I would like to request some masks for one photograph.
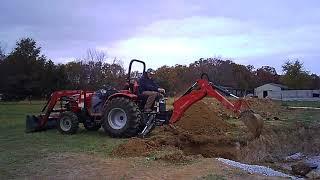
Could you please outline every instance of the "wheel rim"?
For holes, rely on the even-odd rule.
[[[108,122],[110,126],[114,129],[119,129],[123,128],[126,124],[127,120],[127,118],[126,114],[124,110],[120,108],[115,108],[111,110],[108,115]]]
[[[71,128],[71,121],[68,117],[64,117],[62,118],[61,118],[60,122],[60,126],[63,131],[69,131]]]

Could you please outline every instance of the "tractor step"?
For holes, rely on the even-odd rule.
[[[141,133],[138,134],[138,136],[143,138],[151,132],[151,130],[155,127],[156,123],[155,124],[156,118],[156,114],[145,114],[143,115],[145,120],[146,120],[148,121],[144,124],[146,124],[144,128]]]

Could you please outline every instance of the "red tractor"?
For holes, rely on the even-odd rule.
[[[140,94],[138,90],[139,86],[138,82],[135,78],[131,77],[132,64],[135,62],[143,64],[143,73],[145,73],[146,66],[144,62],[135,59],[130,62],[128,73],[127,82],[124,90],[118,90],[111,88],[106,88],[102,90],[94,92],[93,91],[75,90],[57,91],[53,93],[39,116],[27,116],[26,123],[26,131],[31,132],[43,130],[49,128],[57,128],[61,133],[70,134],[76,133],[79,127],[79,123],[83,123],[84,127],[88,130],[98,130],[101,126],[107,134],[113,137],[131,137],[139,135],[143,137],[147,135],[156,125],[171,124],[179,120],[185,111],[193,104],[206,96],[210,96],[217,99],[227,108],[239,114],[244,122],[255,137],[259,136],[263,127],[263,122],[261,117],[252,111],[244,100],[240,99],[233,104],[220,94],[219,92],[238,98],[234,95],[215,85],[211,82],[206,74],[202,74],[200,79],[195,82],[179,99],[175,101],[173,110],[166,110],[166,98],[160,96],[155,102],[153,111],[147,113],[142,110],[146,101],[147,97]]]

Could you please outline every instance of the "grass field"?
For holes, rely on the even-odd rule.
[[[104,133],[102,129],[97,132],[88,132],[82,126],[76,135],[63,135],[53,129],[47,131],[27,134],[24,132],[25,128],[25,118],[27,114],[38,114],[42,107],[44,102],[37,101],[30,104],[28,102],[10,103],[0,103],[0,179],[4,179],[13,178],[30,163],[47,157],[51,154],[68,153],[81,153],[95,155],[98,157],[109,157],[114,147],[127,140],[123,139],[117,139],[111,138]],[[297,111],[298,113],[283,114],[287,118],[280,118],[285,122],[303,121],[305,123],[309,124],[320,121],[320,112],[318,111]],[[289,102],[283,106],[306,106],[317,107],[319,106],[319,102]],[[170,99],[168,104],[172,103],[172,99]],[[207,179],[211,179],[212,177],[208,175]],[[214,175],[212,179],[217,179]]]
[[[14,176],[17,172],[16,170],[25,167],[27,163],[47,156],[51,153],[68,152],[81,152],[93,154],[97,154],[103,156],[108,156],[114,147],[125,140],[109,138],[101,129],[97,132],[89,132],[81,128],[77,135],[63,135],[53,129],[48,131],[28,134],[24,133],[25,127],[25,116],[28,114],[38,114],[42,106],[42,102],[36,102],[31,104],[25,103],[0,103],[0,175],[0,179],[5,179]]]
[[[282,104],[284,106],[299,107],[313,107],[320,108],[320,101],[283,101]]]

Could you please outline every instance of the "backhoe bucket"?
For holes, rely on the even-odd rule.
[[[41,120],[40,117],[39,117],[32,115],[27,115],[26,118],[26,128],[25,132],[27,133],[40,131],[48,129],[56,128],[56,122],[57,121],[53,120],[48,121],[45,125],[41,127],[40,124],[41,124]]]
[[[243,111],[240,115],[240,119],[245,125],[248,129],[254,136],[256,138],[257,138],[261,135],[264,124],[263,119],[259,114],[257,114],[250,110],[246,110],[248,111]]]

